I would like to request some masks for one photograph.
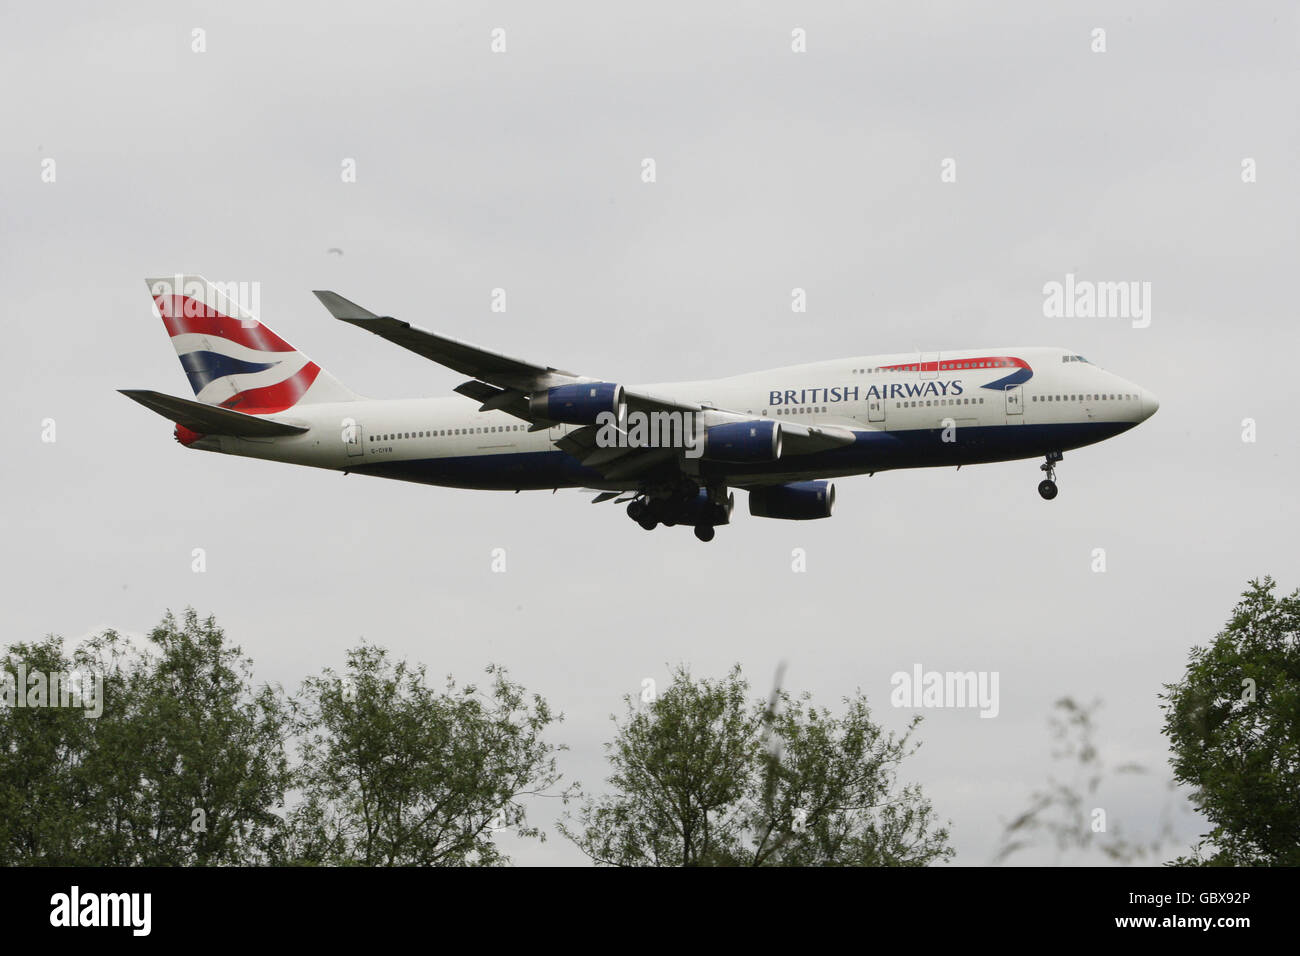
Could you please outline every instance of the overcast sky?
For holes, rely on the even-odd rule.
[[[1169,811],[1185,844],[1205,828],[1169,795],[1157,692],[1181,675],[1190,646],[1214,636],[1249,578],[1271,572],[1287,592],[1296,586],[1296,403],[1300,24],[1292,3],[956,4],[289,4],[6,5],[0,15],[0,280],[7,323],[2,641],[150,629],[168,607],[211,613],[255,660],[257,677],[293,688],[365,638],[464,682],[495,661],[563,712],[564,774],[598,791],[606,771],[602,749],[623,696],[682,661],[709,677],[740,661],[761,695],[783,659],[789,687],[827,705],[861,687],[888,728],[902,728],[913,712],[889,706],[890,674],[913,668],[999,672],[1001,712],[928,711],[904,777],[920,782],[951,829],[957,864],[987,863],[1001,827],[1054,772],[1046,721],[1055,698],[1103,699],[1098,742],[1106,762],[1141,761],[1156,772],[1107,785],[1099,800],[1112,826],[1147,835]],[[832,520],[790,523],[750,518],[741,492],[735,522],[705,546],[683,528],[644,533],[614,507],[575,492],[509,494],[432,488],[184,450],[168,424],[114,392],[121,387],[191,394],[142,279],[180,271],[260,284],[260,319],[360,393],[373,397],[446,396],[463,377],[329,317],[310,290],[329,288],[375,311],[514,355],[627,384],[699,379],[826,358],[926,349],[1062,345],[1156,393],[1161,411],[1129,434],[1065,455],[1055,502],[1039,500],[1037,461],[843,478]],[[1065,277],[1152,283],[1152,321],[1043,317],[1043,285]],[[584,861],[553,829],[556,805],[531,810],[552,839],[511,848],[519,864]],[[807,289],[807,314],[790,311],[792,288]],[[491,549],[506,548],[507,573],[491,573]],[[488,308],[495,287],[508,290],[504,315]],[[207,573],[191,572],[193,548],[206,549]],[[807,573],[791,572],[793,548],[806,549]],[[642,159],[656,160],[657,183],[641,182]],[[807,53],[791,52],[793,29],[806,29]],[[956,159],[957,182],[940,182],[944,159]],[[505,29],[506,53],[489,51],[496,27]],[[1106,549],[1107,572],[1092,572],[1094,548]],[[1257,422],[1257,442],[1242,441],[1244,418]],[[55,420],[57,441],[41,442],[43,420]],[[1016,859],[1053,862],[1047,848]]]

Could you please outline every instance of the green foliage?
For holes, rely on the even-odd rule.
[[[864,697],[846,698],[842,717],[812,705],[808,694],[795,698],[778,689],[770,702],[749,700],[749,687],[737,665],[723,680],[693,679],[684,668],[678,668],[667,691],[639,710],[628,696],[626,717],[607,749],[612,769],[610,795],[586,800],[577,817],[560,825],[560,830],[598,864],[633,866],[732,865],[921,865],[951,857],[946,828],[936,826],[931,806],[917,786],[897,787],[897,765],[916,748],[908,746],[917,718],[900,738],[872,723]]]
[[[527,825],[522,797],[546,790],[560,780],[554,755],[561,749],[543,741],[543,732],[559,718],[538,695],[531,698],[500,669],[488,667],[491,683],[485,695],[472,685],[458,689],[450,678],[441,694],[426,686],[425,668],[390,662],[384,649],[364,645],[349,652],[346,673],[342,678],[327,669],[322,676],[308,679],[297,705],[304,800],[291,814],[290,860],[301,863],[379,865],[490,865],[508,862],[493,840],[494,830],[512,829],[522,837],[542,837],[538,829]]]
[[[79,861],[85,834],[89,828],[88,781],[81,765],[94,740],[95,721],[86,718],[82,709],[71,707],[20,707],[0,706],[0,861],[8,865],[71,865]],[[28,673],[52,674],[71,670],[72,665],[56,636],[43,641],[14,645],[6,653],[0,668],[10,687],[25,686]]]
[[[59,638],[11,647],[3,668],[16,675],[19,665],[48,674],[74,669],[103,677],[103,714],[92,718],[72,707],[0,708],[0,852],[5,863],[24,865],[204,865],[259,862],[272,853],[283,825],[273,809],[281,804],[290,778],[283,746],[287,714],[280,695],[274,689],[251,687],[251,662],[226,641],[212,618],[200,622],[192,609],[180,623],[169,612],[150,635],[148,649],[134,648],[113,630],[88,641],[66,658]]]
[[[1193,647],[1183,679],[1165,687],[1162,706],[1176,780],[1193,787],[1192,800],[1213,826],[1190,856],[1173,861],[1181,865],[1300,865],[1300,590],[1278,599],[1273,593],[1276,583],[1268,578],[1250,581],[1226,626],[1208,647]]]

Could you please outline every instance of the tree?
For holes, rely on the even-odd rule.
[[[547,790],[559,781],[555,756],[562,748],[544,742],[543,733],[559,719],[540,696],[530,697],[499,668],[489,666],[490,687],[485,695],[472,685],[458,689],[449,677],[441,694],[427,687],[424,667],[390,662],[384,649],[364,644],[348,653],[346,673],[342,678],[329,669],[305,682],[297,707],[304,801],[291,812],[291,839],[287,854],[291,862],[337,865],[489,865],[508,862],[492,838],[495,831],[509,829],[524,837],[542,837],[538,828],[528,826],[521,798]]]
[[[66,659],[59,638],[12,647],[4,665],[12,673],[21,662],[29,673],[78,672],[102,679],[102,713],[87,717],[85,709],[59,706],[7,710],[0,718],[3,770],[0,794],[0,834],[7,862],[30,865],[203,865],[265,862],[281,838],[282,820],[278,815],[290,777],[283,746],[287,717],[281,695],[271,687],[253,688],[251,661],[229,644],[211,616],[202,622],[190,608],[180,622],[168,611],[142,650],[111,630],[89,640]]]
[[[1183,679],[1166,686],[1161,698],[1175,779],[1193,788],[1192,801],[1213,826],[1190,856],[1174,861],[1179,864],[1236,865],[1300,865],[1300,589],[1277,599],[1274,579],[1251,580],[1227,624],[1210,645],[1193,647]]]
[[[628,866],[728,865],[921,865],[951,857],[947,828],[937,826],[931,806],[917,785],[897,786],[897,765],[916,748],[909,744],[918,716],[899,737],[873,724],[863,695],[846,698],[842,717],[812,705],[809,694],[794,698],[778,687],[768,701],[749,699],[749,687],[738,664],[723,680],[693,679],[684,667],[675,669],[669,689],[639,710],[628,696],[626,717],[609,745],[611,795],[585,799],[576,819],[569,815],[559,830],[598,864]]]
[[[61,706],[31,706],[27,694],[31,675],[69,674],[73,666],[58,637],[51,636],[40,642],[14,644],[0,663],[0,680],[4,681],[5,704],[0,707],[0,861],[7,865],[73,865],[83,861],[80,854],[90,822],[81,765],[94,740],[95,721],[87,717],[85,708]]]

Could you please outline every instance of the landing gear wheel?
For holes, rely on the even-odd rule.
[[[1063,459],[1063,452],[1047,452],[1045,463],[1040,466],[1040,470],[1045,473],[1045,479],[1039,483],[1038,490],[1042,498],[1046,500],[1052,500],[1057,496],[1058,490],[1055,481],[1055,464]]]
[[[707,542],[712,541],[715,535],[715,530],[713,526],[709,525],[699,525],[694,528],[695,535],[701,542]]]
[[[646,531],[654,531],[658,524],[657,519],[649,516],[644,516],[638,520],[638,524]]]
[[[629,517],[633,520],[639,522],[646,515],[647,507],[645,503],[638,499],[629,503],[626,510]]]

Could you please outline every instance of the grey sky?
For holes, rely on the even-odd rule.
[[[829,704],[860,686],[888,727],[903,727],[911,713],[889,707],[889,675],[912,668],[999,671],[1002,713],[928,712],[909,770],[952,824],[958,863],[987,862],[999,828],[1049,775],[1046,717],[1056,697],[1104,698],[1099,744],[1108,761],[1140,760],[1160,772],[1110,787],[1101,799],[1113,826],[1144,834],[1169,802],[1156,692],[1223,623],[1248,577],[1269,573],[1296,587],[1295,395],[1300,26],[1293,3],[1109,4],[757,4],[278,4],[9,5],[0,14],[0,268],[7,323],[3,596],[5,641],[114,628],[145,633],[169,606],[211,612],[256,661],[258,677],[294,687],[364,637],[467,681],[493,660],[564,711],[565,775],[599,787],[610,712],[675,661],[714,676],[739,660],[762,693],[779,660],[788,660],[787,686]],[[841,479],[834,519],[800,524],[750,519],[740,493],[735,522],[706,547],[681,528],[645,534],[611,505],[591,506],[579,492],[507,494],[436,489],[194,452],[173,443],[169,425],[114,392],[127,386],[190,394],[142,278],[179,271],[260,283],[262,320],[357,391],[375,397],[448,394],[463,378],[329,317],[309,291],[329,287],[371,309],[498,350],[627,384],[696,378],[870,352],[1018,345],[1065,345],[1159,395],[1160,413],[1128,435],[1065,456],[1056,502],[1038,499],[1036,461]],[[1042,286],[1065,277],[1151,282],[1153,321],[1044,318]],[[580,863],[581,855],[553,832],[549,843],[515,848],[519,863]],[[505,28],[508,53],[489,53],[491,28]],[[791,288],[807,289],[808,313],[791,314]],[[1203,828],[1187,813],[1175,818],[1187,842]],[[507,289],[508,312],[489,312],[492,288]],[[792,28],[807,29],[807,54],[790,52]],[[207,549],[207,573],[191,573],[192,548]],[[495,547],[507,549],[508,573],[490,573]],[[656,159],[658,182],[640,182],[642,158]],[[791,573],[794,547],[807,549],[807,574]],[[944,158],[956,158],[957,183],[939,182]],[[1094,27],[1106,29],[1107,53],[1089,51]],[[1242,442],[1242,419],[1257,420],[1258,442]],[[541,804],[532,817],[549,830],[556,808]],[[1106,548],[1108,572],[1089,570],[1096,547]],[[206,30],[206,53],[191,53],[192,29]],[[41,443],[43,419],[57,421],[57,442]],[[1257,161],[1258,182],[1242,183],[1244,158]],[[343,159],[356,159],[357,182],[341,182]],[[41,182],[43,159],[56,161],[56,182]]]

